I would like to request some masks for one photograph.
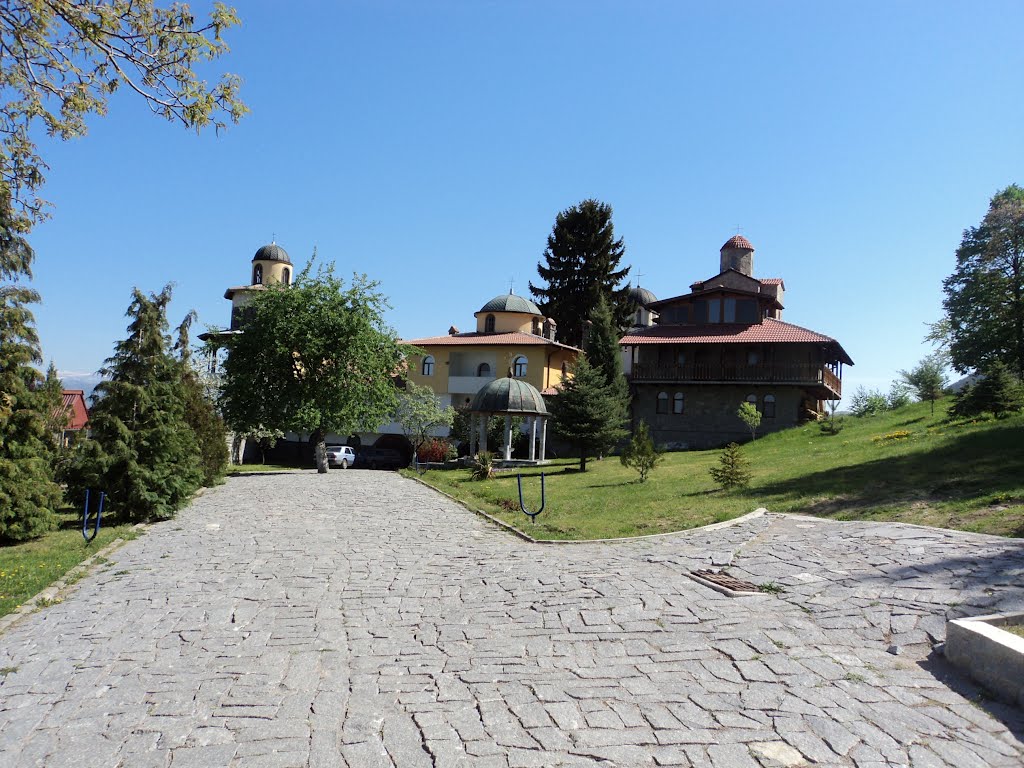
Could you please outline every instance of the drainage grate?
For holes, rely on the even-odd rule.
[[[696,581],[712,588],[729,596],[744,594],[760,594],[757,586],[749,582],[743,581],[729,575],[722,571],[705,570],[690,571],[689,576]]]

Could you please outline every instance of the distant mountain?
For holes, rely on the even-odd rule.
[[[79,389],[84,390],[86,399],[88,399],[97,385],[102,380],[102,376],[96,373],[85,373],[57,371],[63,383],[63,388],[69,390],[74,390]]]
[[[983,377],[977,373],[970,374],[949,385],[948,389],[954,393],[958,392],[967,386],[975,384]]]

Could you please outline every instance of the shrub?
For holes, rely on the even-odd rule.
[[[868,390],[863,387],[858,387],[853,396],[850,406],[850,410],[853,415],[859,417],[869,416],[884,412],[888,409],[888,402],[886,396],[876,389]]]
[[[619,457],[622,465],[633,469],[639,473],[641,483],[645,482],[649,473],[663,458],[661,453],[654,444],[650,436],[647,424],[641,419],[631,440]]]
[[[424,463],[428,462],[433,463],[442,462],[446,458],[449,451],[455,449],[445,440],[434,438],[422,443],[417,450],[417,461]]]
[[[478,454],[471,476],[473,480],[481,481],[491,479],[494,475],[494,466],[495,454],[485,451]]]
[[[889,410],[893,410],[904,407],[910,404],[911,400],[910,390],[906,385],[898,381],[894,381],[886,398],[886,405]]]
[[[748,460],[741,454],[740,447],[735,443],[729,443],[723,451],[719,459],[720,466],[712,467],[709,471],[714,481],[726,490],[736,487],[745,487],[749,482],[752,476],[748,468]]]

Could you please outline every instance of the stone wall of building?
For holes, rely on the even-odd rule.
[[[809,398],[802,388],[790,386],[720,385],[690,385],[642,384],[635,387],[632,407],[633,425],[643,419],[651,429],[652,437],[657,444],[671,450],[713,448],[733,441],[744,442],[750,440],[750,431],[737,415],[738,407],[752,394],[756,396],[759,410],[763,409],[765,394],[775,397],[775,416],[770,418],[762,417],[759,435],[794,426],[799,423],[802,403]],[[669,413],[657,413],[658,394],[662,392],[667,393]],[[675,394],[683,393],[683,414],[672,413]]]

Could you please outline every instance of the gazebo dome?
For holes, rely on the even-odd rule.
[[[547,415],[548,411],[541,393],[533,386],[523,380],[505,377],[491,381],[477,392],[470,406],[470,412]]]
[[[648,305],[657,301],[656,296],[649,290],[638,286],[630,287],[629,295],[636,303],[646,308]]]
[[[252,261],[272,261],[290,264],[290,258],[285,250],[280,246],[275,243],[262,246],[258,249],[253,257]]]
[[[540,309],[531,301],[523,297],[511,293],[499,295],[489,301],[480,309],[478,313],[493,312],[508,312],[523,313],[542,316]]]

